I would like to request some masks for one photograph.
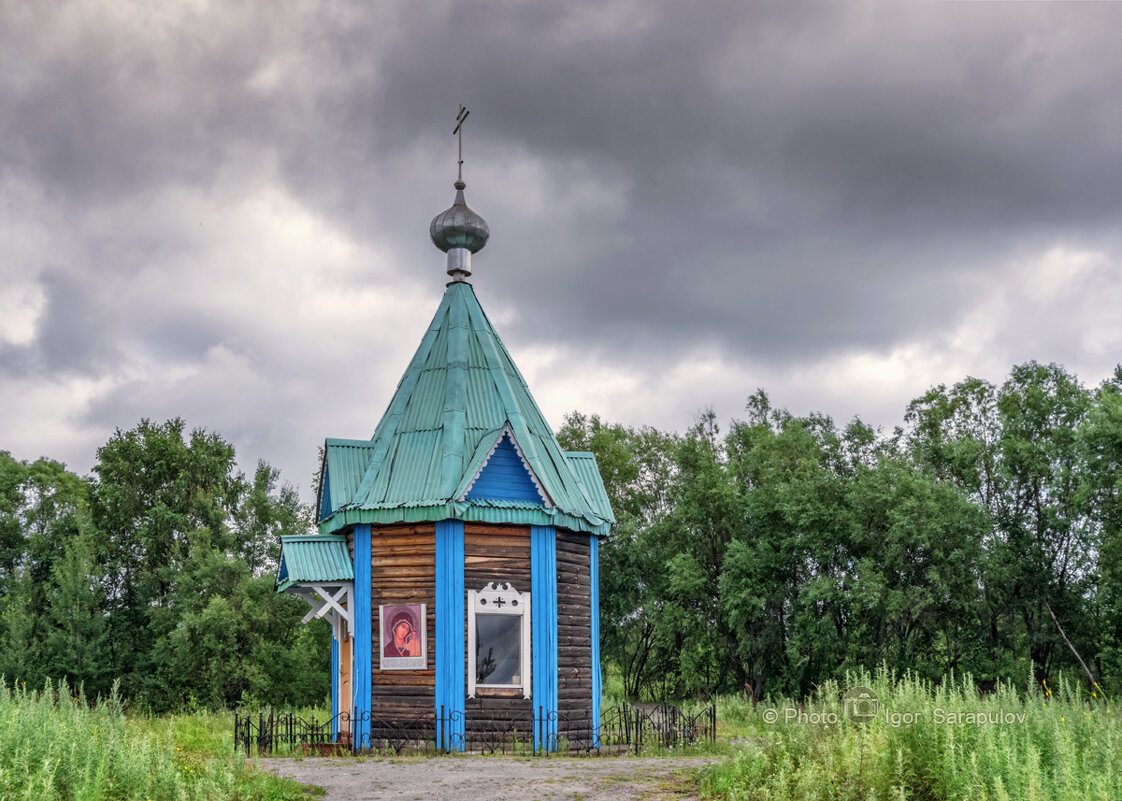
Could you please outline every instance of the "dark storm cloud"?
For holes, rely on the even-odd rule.
[[[593,344],[634,342],[633,359],[704,340],[766,359],[897,341],[954,316],[967,291],[958,278],[988,266],[1031,238],[1092,235],[1118,224],[1122,163],[1117,132],[1122,112],[1112,85],[1122,63],[1109,31],[1122,17],[1116,9],[861,5],[839,8],[707,4],[703,12],[677,4],[631,6],[638,19],[615,24],[602,36],[592,16],[583,26],[559,5],[454,5],[441,14],[413,16],[380,60],[389,77],[356,93],[364,102],[338,108],[344,130],[377,129],[372,157],[430,138],[460,97],[477,109],[469,134],[469,197],[487,215],[486,200],[521,187],[485,185],[506,152],[529,153],[544,161],[560,195],[572,159],[619,182],[627,204],[620,216],[606,220],[573,214],[562,228],[548,206],[535,218],[523,220],[497,265],[499,236],[478,262],[503,278],[489,289],[513,306],[532,300],[538,313],[521,334],[551,341],[576,335]],[[390,186],[354,205],[405,232],[417,227],[418,204],[398,204],[405,187]],[[326,173],[305,169],[292,172],[298,183],[315,185]],[[327,171],[331,187],[349,183],[341,173]]]
[[[558,345],[618,368],[652,373],[700,351],[800,374],[830,354],[887,353],[909,342],[938,342],[976,306],[981,278],[1004,281],[1010,262],[1062,245],[1114,254],[1122,200],[1122,103],[1115,88],[1122,61],[1116,38],[1122,11],[1118,4],[615,2],[550,4],[529,2],[160,4],[0,2],[0,186],[26,186],[28,201],[3,203],[0,221],[45,232],[12,269],[42,287],[42,308],[30,343],[0,343],[0,375],[99,378],[144,365],[210,365],[208,380],[127,378],[86,402],[84,423],[131,425],[130,415],[180,414],[176,401],[257,443],[283,439],[277,419],[305,413],[316,397],[311,357],[293,362],[266,318],[295,314],[255,295],[266,284],[223,281],[270,265],[213,262],[239,231],[222,229],[223,215],[244,221],[247,201],[276,186],[358,246],[384,257],[392,274],[360,268],[350,278],[355,295],[404,286],[439,292],[443,260],[427,240],[427,221],[451,202],[455,147],[451,129],[457,102],[472,108],[464,142],[469,202],[492,223],[493,240],[475,260],[477,289],[490,313],[515,312],[499,330],[514,348]],[[249,391],[271,395],[251,422],[224,413]],[[370,388],[374,418],[396,377]],[[304,273],[313,278],[322,265],[309,255]],[[321,334],[337,321],[302,322]],[[291,268],[276,281],[301,280]]]

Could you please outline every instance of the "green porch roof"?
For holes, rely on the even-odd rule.
[[[298,535],[281,537],[281,560],[276,583],[277,592],[283,591],[295,584],[349,581],[354,581],[353,565],[348,550],[345,537],[341,535]]]
[[[484,522],[549,525],[605,535],[614,519],[591,454],[565,455],[529,391],[527,384],[483,311],[469,283],[450,282],[439,307],[370,442],[327,439],[320,495],[320,531],[325,534],[353,524],[433,521],[450,518]],[[464,499],[465,493],[507,428],[549,503]]]

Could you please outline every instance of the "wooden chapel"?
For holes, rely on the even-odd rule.
[[[552,750],[565,743],[595,745],[599,735],[601,685],[598,620],[598,546],[614,519],[593,454],[563,451],[514,362],[479,303],[471,283],[471,258],[488,242],[488,224],[466,204],[461,169],[453,205],[430,223],[431,241],[446,254],[449,282],[434,316],[370,440],[326,439],[319,485],[317,534],[283,538],[277,589],[304,597],[312,607],[305,619],[325,618],[332,626],[332,711],[338,738],[373,748],[391,732],[409,725],[447,750],[465,750],[499,732],[520,734],[537,748]]]

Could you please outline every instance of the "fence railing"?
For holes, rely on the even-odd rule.
[[[502,721],[478,720],[466,717],[462,711],[442,708],[408,718],[396,718],[352,710],[323,721],[273,709],[253,715],[235,714],[234,747],[248,754],[271,754],[297,751],[307,754],[357,753],[371,751],[423,753],[447,752],[516,753],[582,752],[595,753],[636,752],[652,748],[668,748],[716,740],[716,711],[715,704],[690,713],[668,704],[623,705],[604,707],[598,722],[586,714],[573,714],[539,707],[523,719]]]

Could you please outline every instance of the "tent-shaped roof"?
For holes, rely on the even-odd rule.
[[[483,522],[548,525],[605,535],[614,519],[591,454],[565,455],[532,397],[523,378],[482,309],[469,283],[450,282],[442,301],[370,442],[327,439],[320,502],[322,534],[353,524],[433,521],[450,518]],[[506,432],[544,496],[542,502],[464,497]]]

